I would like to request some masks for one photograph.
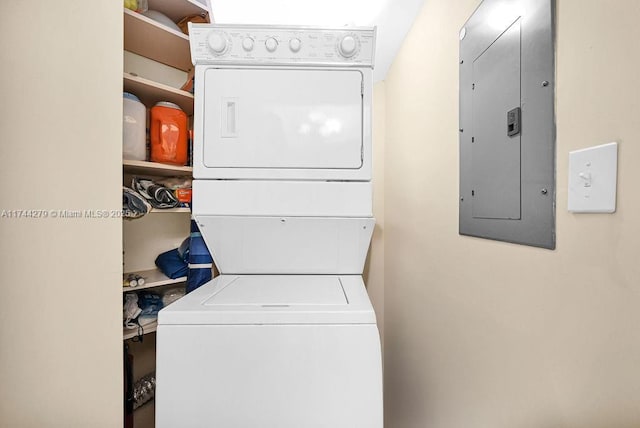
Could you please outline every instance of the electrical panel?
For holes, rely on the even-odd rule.
[[[554,111],[554,49],[553,20],[555,4],[553,0],[484,0],[460,31],[460,116],[459,120],[460,166],[460,193],[459,230],[460,234],[555,249],[555,134]]]

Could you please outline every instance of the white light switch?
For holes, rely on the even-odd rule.
[[[569,153],[568,211],[578,213],[613,213],[616,209],[617,154],[617,143],[611,143],[575,151]]]

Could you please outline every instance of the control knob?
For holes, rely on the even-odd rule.
[[[278,45],[278,43],[276,39],[272,37],[269,37],[265,42],[265,46],[268,52],[273,52],[277,49]]]
[[[214,31],[209,34],[208,39],[208,43],[209,47],[214,54],[221,55],[227,50],[228,42],[227,38],[225,34],[221,32]]]
[[[349,58],[355,55],[357,51],[358,43],[354,35],[347,35],[342,38],[338,46],[338,49],[341,55],[346,58]]]
[[[243,49],[248,52],[252,50],[254,46],[254,41],[251,37],[247,37],[243,39],[242,44]]]
[[[301,43],[300,39],[296,38],[294,38],[290,40],[289,45],[290,50],[295,53],[299,52],[301,48],[302,43]]]

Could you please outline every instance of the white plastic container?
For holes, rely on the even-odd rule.
[[[146,160],[146,108],[135,95],[127,92],[123,92],[123,159],[132,160]]]

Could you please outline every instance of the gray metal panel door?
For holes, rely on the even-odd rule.
[[[517,20],[473,62],[473,108],[472,181],[473,190],[472,205],[472,215],[476,218],[520,219],[520,134],[509,136],[507,132],[507,112],[520,106],[520,20]]]
[[[459,127],[460,161],[459,234],[550,248],[555,248],[555,134],[554,111],[554,0],[483,0],[479,6],[460,31],[460,120]]]

